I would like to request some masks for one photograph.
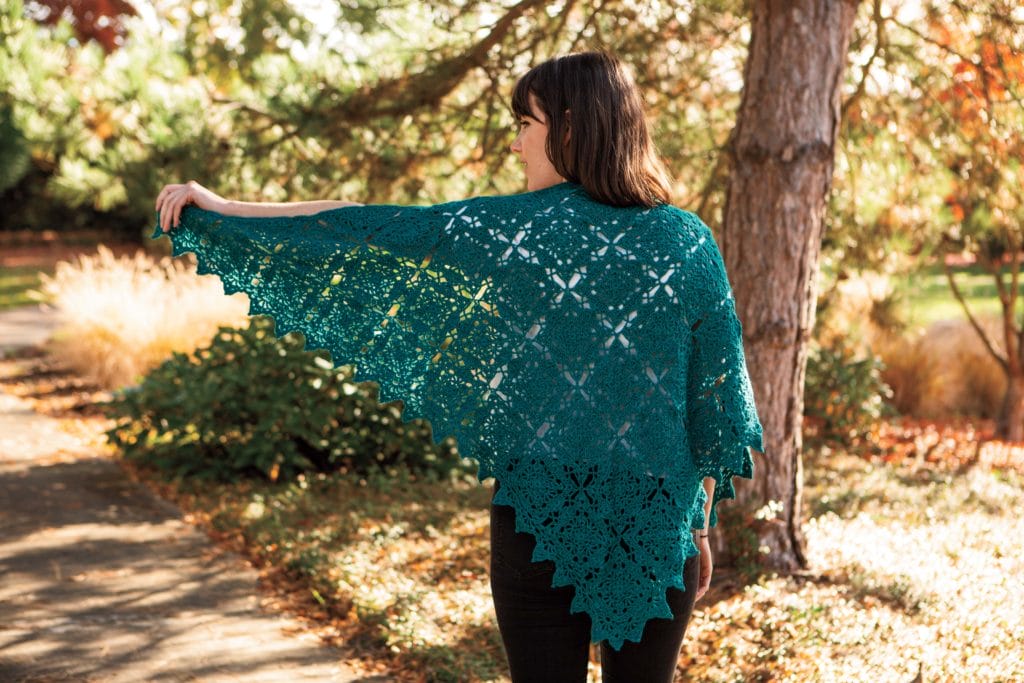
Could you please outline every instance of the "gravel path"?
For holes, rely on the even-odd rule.
[[[105,454],[91,452],[62,428],[62,421],[34,413],[28,402],[0,390],[0,682],[99,681],[116,683],[134,681],[343,681],[381,683],[392,679],[380,676],[362,677],[344,663],[345,652],[321,645],[314,637],[288,634],[303,631],[296,620],[261,609],[256,572],[240,556],[217,549],[205,536],[183,520],[180,510],[129,480]],[[0,313],[0,350],[41,343],[52,326],[44,311],[20,309]]]

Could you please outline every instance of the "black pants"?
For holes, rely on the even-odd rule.
[[[591,618],[585,613],[569,613],[575,589],[571,586],[550,588],[555,565],[552,561],[530,562],[536,541],[531,534],[516,532],[513,507],[492,504],[490,510],[491,550],[491,587],[499,628],[509,663],[512,683],[586,683],[590,644]],[[601,645],[602,683],[672,683],[686,627],[692,613],[699,576],[699,554],[687,559],[683,572],[685,591],[669,587],[666,596],[675,619],[657,618],[646,623],[640,643],[625,641],[617,652],[604,641]]]

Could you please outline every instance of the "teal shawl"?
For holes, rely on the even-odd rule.
[[[752,447],[762,452],[762,437],[744,357],[741,330],[724,264],[710,229],[694,214],[669,205],[619,208],[592,201],[580,185],[566,182],[537,191],[504,196],[484,196],[430,206],[369,205],[331,209],[307,217],[239,218],[187,206],[170,234],[174,256],[194,251],[200,274],[217,274],[227,293],[246,292],[251,313],[273,316],[277,336],[300,330],[308,349],[327,349],[335,365],[353,365],[355,381],[377,381],[380,402],[404,401],[403,422],[422,417],[430,422],[435,443],[454,435],[462,456],[477,461],[479,481],[493,477],[501,483],[493,504],[514,506],[517,530],[536,537],[533,561],[554,560],[553,586],[574,586],[573,611],[592,617],[592,642],[608,641],[618,651],[624,640],[639,641],[649,618],[672,618],[665,589],[682,588],[684,559],[699,553],[690,529],[705,526],[703,477],[716,479],[709,524],[717,526],[717,503],[736,496],[731,477],[753,478]]]

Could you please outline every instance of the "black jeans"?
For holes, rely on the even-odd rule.
[[[536,541],[532,535],[515,531],[514,508],[492,503],[490,508],[491,564],[490,580],[497,619],[513,683],[586,683],[590,647],[591,618],[585,613],[569,613],[575,589],[571,586],[551,588],[554,564],[550,559],[538,563],[530,562]],[[672,683],[684,634],[693,609],[700,568],[699,554],[687,559],[683,572],[685,591],[669,587],[666,597],[675,617],[671,619],[658,618],[647,621],[640,642],[625,641],[621,650],[615,651],[605,642],[601,643],[602,683]]]

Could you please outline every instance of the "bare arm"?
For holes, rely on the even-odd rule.
[[[161,228],[165,233],[173,226],[178,226],[181,211],[187,204],[192,204],[200,208],[228,215],[243,217],[272,217],[309,215],[327,210],[349,206],[361,206],[358,202],[339,200],[320,200],[297,202],[273,203],[233,201],[225,199],[194,181],[183,184],[166,185],[158,195],[155,206],[160,215]]]
[[[350,206],[361,206],[361,203],[343,200],[320,200],[276,203],[270,202],[249,202],[228,200],[221,214],[245,217],[268,217],[309,215],[332,209]]]
[[[709,532],[708,523],[710,519],[710,514],[716,482],[713,477],[704,477],[703,483],[707,496],[707,500],[704,506],[704,514],[705,524],[704,528],[694,531],[700,554],[700,568],[698,584],[696,588],[695,600],[699,600],[708,591],[713,570],[713,563],[709,540],[705,535]]]

